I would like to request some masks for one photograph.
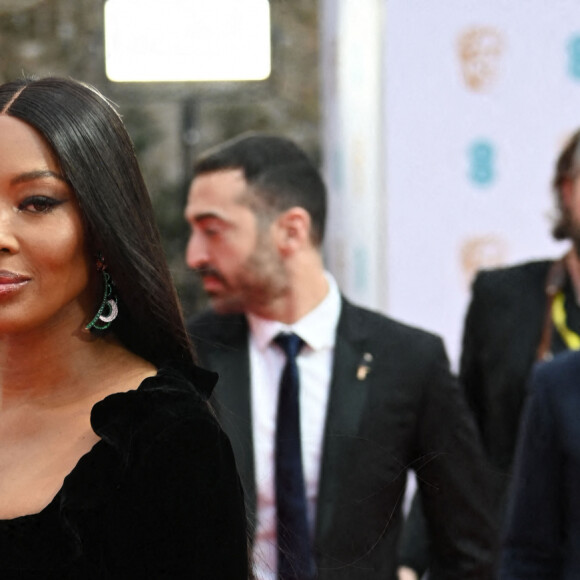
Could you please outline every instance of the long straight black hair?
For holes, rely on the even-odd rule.
[[[90,251],[103,256],[119,297],[119,315],[110,328],[127,348],[158,366],[171,361],[191,370],[194,362],[194,353],[185,329],[181,310],[162,247],[149,194],[137,161],[132,142],[115,107],[93,87],[68,78],[47,77],[39,79],[25,79],[9,82],[0,86],[0,113],[22,120],[37,130],[50,145],[60,164],[61,171],[77,197],[81,210]]]

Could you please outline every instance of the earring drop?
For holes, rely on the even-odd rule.
[[[93,328],[97,330],[107,330],[118,315],[118,309],[117,298],[111,294],[113,293],[111,279],[108,273],[102,268],[104,287],[104,294],[102,302],[96,314],[89,324],[85,328],[87,331]]]

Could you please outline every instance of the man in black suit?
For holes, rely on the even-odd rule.
[[[578,418],[580,414],[580,352],[565,352],[548,362],[535,366],[529,381],[529,394],[522,414],[521,427],[514,464],[514,474],[506,516],[506,529],[499,576],[500,580],[523,580],[536,579],[575,580],[580,578],[580,503],[577,498],[580,485],[580,432]]]
[[[393,580],[397,573],[397,545],[403,520],[402,507],[408,469],[416,472],[432,537],[431,579],[490,579],[494,531],[489,513],[487,480],[474,424],[449,366],[441,339],[354,305],[341,296],[332,276],[324,269],[321,251],[326,213],[326,190],[319,173],[302,150],[285,138],[251,134],[234,139],[203,155],[197,162],[184,215],[192,228],[186,254],[187,264],[199,272],[213,308],[190,321],[189,328],[202,364],[220,373],[214,399],[215,409],[232,441],[254,526],[253,549],[258,579],[277,579],[275,464],[276,403],[284,356],[272,340],[280,332],[296,332],[306,344],[299,353],[301,450],[310,547],[319,580]]]
[[[580,131],[572,135],[560,154],[556,163],[553,187],[559,212],[553,231],[555,239],[571,239],[572,247],[562,259],[536,261],[500,269],[481,271],[477,276],[472,287],[472,297],[465,323],[460,370],[460,379],[480,430],[490,467],[495,474],[495,494],[498,522],[502,523],[522,410],[527,394],[527,380],[534,362],[547,359],[564,350],[580,348],[580,257]]]
[[[528,378],[535,361],[550,360],[556,353],[580,347],[580,130],[569,138],[556,161],[552,185],[558,212],[552,233],[556,240],[571,239],[572,247],[561,259],[533,261],[512,266],[480,271],[473,282],[471,299],[465,321],[459,378],[481,434],[489,471],[492,475],[493,511],[498,531],[503,528],[514,457],[520,426],[520,419],[528,393]],[[413,505],[406,533],[412,541],[405,541],[402,550],[402,561],[420,572],[425,568],[424,552],[416,548],[425,544],[427,533],[418,502]],[[413,566],[414,561],[421,561],[421,566]]]

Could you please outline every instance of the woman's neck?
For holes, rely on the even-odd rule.
[[[135,382],[156,373],[153,365],[130,352],[112,337],[98,337],[88,335],[62,337],[60,341],[53,336],[46,340],[39,336],[0,336],[0,410],[23,404],[53,408],[99,398],[102,393],[115,392],[127,381]],[[128,384],[124,391],[133,386]]]

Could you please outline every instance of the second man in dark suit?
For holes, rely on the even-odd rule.
[[[550,359],[560,352],[580,349],[580,130],[576,130],[567,141],[559,154],[555,164],[552,186],[557,209],[552,234],[556,240],[570,240],[572,244],[563,257],[556,260],[538,260],[478,272],[472,286],[472,295],[465,322],[459,378],[481,434],[485,454],[492,477],[493,510],[497,529],[501,532],[504,522],[514,458],[520,427],[520,419],[528,393],[528,378],[534,363]],[[403,543],[402,560],[420,571],[425,567],[425,551],[419,548],[425,544],[427,535],[419,503],[413,505],[406,533],[410,540]],[[413,562],[420,562],[420,566],[413,566]]]
[[[260,580],[314,577],[323,580],[394,580],[397,568],[397,545],[403,520],[402,507],[408,469],[415,470],[423,496],[425,514],[432,536],[431,579],[491,579],[495,531],[489,514],[487,481],[475,427],[449,366],[441,339],[350,303],[340,293],[331,275],[324,268],[321,250],[326,216],[326,190],[319,173],[302,150],[288,139],[253,134],[230,141],[203,156],[197,162],[185,212],[191,231],[186,260],[200,274],[213,308],[192,320],[188,326],[202,363],[221,374],[213,404],[233,443],[254,526],[253,549],[257,575]],[[275,339],[281,332],[297,334],[304,343],[298,356],[301,457],[309,555],[315,567],[314,574],[281,575],[278,550],[280,483],[275,476],[280,449],[276,446],[279,382],[287,361]]]
[[[570,137],[557,158],[553,179],[553,189],[559,212],[552,232],[556,239],[569,239],[573,245],[561,259],[535,261],[504,268],[480,271],[475,280],[465,324],[460,370],[460,379],[480,430],[490,469],[494,474],[494,493],[498,526],[502,527],[522,411],[528,393],[527,384],[531,368],[536,361],[548,360],[561,351],[580,349],[580,130]]]

